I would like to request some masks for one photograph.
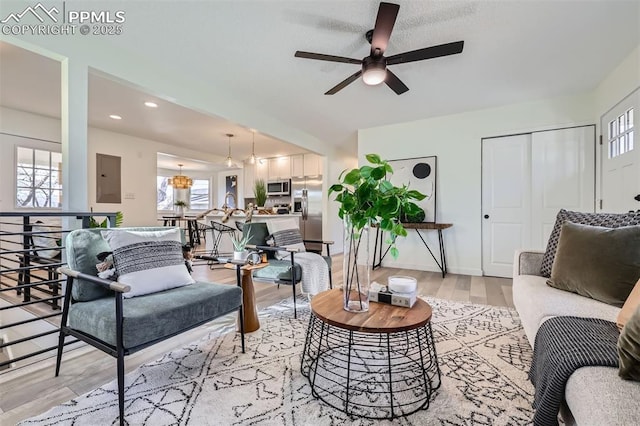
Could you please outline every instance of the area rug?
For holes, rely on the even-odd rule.
[[[298,299],[298,319],[294,319],[291,299],[261,311],[261,329],[247,336],[247,353],[241,354],[239,337],[229,328],[212,333],[200,341],[167,354],[159,360],[142,366],[126,376],[126,422],[130,425],[341,425],[347,423],[358,425],[389,424],[414,425],[531,425],[533,388],[527,378],[533,352],[526,339],[517,313],[512,309],[462,303],[426,298],[433,308],[433,329],[442,377],[442,386],[433,394],[429,409],[392,421],[380,421],[352,418],[312,397],[307,379],[300,374],[300,361],[310,309],[304,299]],[[21,425],[118,425],[117,385],[115,381],[26,421]]]

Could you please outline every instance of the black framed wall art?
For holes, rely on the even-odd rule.
[[[429,156],[425,157],[393,160],[388,161],[394,172],[389,181],[396,186],[407,185],[411,188],[419,191],[427,196],[423,201],[416,202],[425,212],[425,217],[424,222],[436,222],[436,194],[437,156]]]

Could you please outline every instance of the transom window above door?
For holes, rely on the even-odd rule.
[[[608,158],[611,159],[628,152],[634,150],[634,109],[630,108],[616,118],[610,121],[608,125]]]

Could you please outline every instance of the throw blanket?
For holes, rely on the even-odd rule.
[[[328,289],[329,285],[329,272],[327,264],[323,257],[315,253],[309,252],[301,252],[295,254],[294,258],[295,262],[301,266],[302,270],[302,292],[306,294],[314,295]]]
[[[574,317],[553,317],[544,322],[536,334],[532,366],[529,374],[529,378],[535,386],[535,394],[533,406],[536,410],[533,421],[535,426],[558,425],[558,415],[561,403],[564,399],[566,382],[574,371],[581,367],[592,366],[603,366],[618,367],[618,357],[616,348],[619,332],[615,323],[599,319]]]

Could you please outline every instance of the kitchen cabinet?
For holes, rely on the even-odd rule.
[[[243,179],[243,194],[244,198],[253,198],[254,196],[255,169],[255,165],[245,162],[243,172],[244,170]]]
[[[291,162],[290,157],[286,157],[280,157],[272,158],[268,160],[268,174],[269,180],[291,179]]]
[[[305,176],[304,169],[304,159],[302,154],[298,155],[295,155],[291,156],[291,176],[294,177],[303,177]]]
[[[322,175],[322,159],[319,155],[313,154],[304,154],[304,176],[317,176]]]
[[[265,159],[257,160],[255,164],[254,175],[254,180],[263,179],[266,183],[269,179],[269,161]]]

